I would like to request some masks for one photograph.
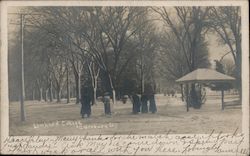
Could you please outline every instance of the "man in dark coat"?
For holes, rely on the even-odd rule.
[[[132,100],[133,108],[132,110],[133,114],[138,114],[140,111],[141,104],[139,96],[137,94],[133,94],[132,96]]]
[[[149,107],[149,111],[153,112],[151,113],[156,113],[157,111],[157,109],[155,101],[155,95],[153,94],[151,95],[149,95],[149,100],[150,104]]]
[[[143,94],[141,98],[141,112],[144,113],[148,113],[148,106],[147,101],[148,103],[148,98],[146,94]]]
[[[90,87],[84,86],[83,88],[82,86],[81,93],[81,105],[82,103],[81,112],[82,118],[86,117],[84,116],[87,115],[87,117],[90,117],[91,113],[91,107],[92,95],[92,91]]]
[[[155,92],[155,87],[151,84],[147,84],[145,87],[145,93],[150,103],[149,107],[149,111],[153,113],[156,113],[157,111],[157,109],[155,101],[155,94],[154,96]]]
[[[105,115],[111,115],[110,100],[110,93],[109,92],[105,92],[104,95],[103,99],[104,105],[104,109]]]

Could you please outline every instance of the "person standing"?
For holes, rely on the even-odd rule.
[[[90,118],[91,113],[91,109],[92,93],[91,88],[86,86],[82,86],[81,93],[81,115],[83,119],[85,116],[86,114],[88,118],[89,116]]]
[[[150,95],[149,96],[149,100],[150,104],[149,107],[149,111],[154,114],[155,113],[157,112],[157,109],[155,101],[155,96],[156,95],[152,94]]]
[[[148,113],[148,105],[147,102],[148,104],[148,99],[147,95],[143,94],[141,97],[141,113]]]
[[[109,92],[105,92],[104,95],[103,99],[104,105],[104,109],[105,115],[111,115],[110,99],[110,95]]]
[[[132,97],[132,102],[133,106],[132,113],[134,114],[138,114],[140,112],[141,104],[139,96],[137,94],[133,94]]]
[[[156,113],[157,111],[157,109],[155,101],[155,86],[154,88],[152,84],[147,84],[147,86],[145,88],[145,92],[150,104],[149,105],[149,111],[152,113]]]

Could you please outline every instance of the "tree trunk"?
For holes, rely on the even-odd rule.
[[[81,86],[81,82],[80,73],[73,72],[75,73],[75,82],[76,86],[75,90],[76,96],[76,104],[79,104],[80,102],[81,92],[80,94]]]
[[[77,92],[78,96],[78,102],[76,103],[80,103],[81,95],[81,74],[79,71],[78,76],[78,84],[77,82],[78,90]]]
[[[144,60],[142,51],[141,50],[140,57],[141,61],[140,68],[141,84],[141,95],[145,94],[144,93],[144,70],[143,66]]]
[[[239,93],[240,102],[242,99],[242,88],[241,81],[242,83],[241,74],[241,59],[237,57],[241,57],[241,55],[239,56],[237,56],[236,63],[236,81],[237,89]]]
[[[186,108],[188,113],[189,109],[189,105],[190,103],[189,96],[190,96],[189,93],[189,84],[186,84]]]
[[[113,99],[113,104],[117,103],[116,102],[116,96],[114,87],[110,76],[109,77],[110,83],[112,91]]]
[[[50,82],[50,86],[49,90],[50,94],[50,102],[54,101],[53,100],[53,90],[52,89],[53,85],[51,79]]]
[[[242,66],[242,49],[241,40],[241,36],[240,34],[236,35],[235,33],[235,37],[236,43],[235,41],[236,53],[236,63],[235,61],[236,67],[236,76],[237,82],[236,80],[237,86],[237,88],[239,92],[240,103],[243,103],[241,102],[242,100],[242,80],[241,76],[242,72],[241,68]]]
[[[144,92],[144,77],[143,68],[141,66],[141,96]]]
[[[93,92],[93,105],[96,105],[96,101],[97,97],[96,98],[97,87],[95,85]]]
[[[71,98],[70,93],[70,83],[67,88],[67,103],[70,103],[70,96]]]
[[[35,98],[35,89],[33,89],[32,94],[32,99],[34,102]]]
[[[39,101],[42,101],[43,97],[43,90],[44,89],[40,88],[39,89],[40,94]]]
[[[69,97],[71,100],[72,94],[71,85],[70,83],[69,90]]]
[[[114,112],[115,107],[116,103],[116,93],[113,87],[112,91],[113,97],[113,104],[111,108],[112,108],[111,112]]]
[[[72,87],[71,93],[71,97],[74,97],[72,98],[76,97],[76,89]]]
[[[181,84],[181,97],[182,101],[184,101],[184,97],[183,88],[183,84]]]
[[[67,67],[67,103],[70,103],[70,95],[69,82],[69,72]]]
[[[97,92],[97,85],[98,81],[97,83],[99,72],[99,70],[97,74],[94,78],[94,82],[93,91],[93,105],[95,105],[97,100],[97,94],[96,96]]]
[[[61,102],[61,89],[57,89],[57,102]]]
[[[224,110],[224,90],[221,90],[221,95],[222,105],[221,109]]]
[[[55,97],[57,97],[57,92],[55,88],[53,92],[53,97],[57,98]]]
[[[48,99],[48,93],[49,89],[46,89],[45,92],[45,100],[47,103]]]
[[[112,90],[112,95],[113,99],[112,97],[113,103],[114,104],[110,107],[112,108],[111,111],[111,112],[115,112],[114,111],[115,108],[114,108],[116,104],[116,94],[113,84],[112,80],[110,75],[108,75],[110,83],[110,86]]]

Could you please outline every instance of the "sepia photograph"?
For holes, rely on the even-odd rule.
[[[243,67],[242,60],[247,59],[250,51],[243,51],[242,14],[246,14],[241,5],[180,5],[148,5],[144,6],[136,5],[23,5],[7,6],[6,22],[7,28],[7,44],[8,108],[8,136],[62,136],[133,135],[137,136],[144,135],[172,134],[176,135],[211,134],[232,134],[236,136],[243,133],[243,98],[247,98],[243,91],[244,85],[248,85],[249,77],[242,77]],[[248,151],[239,151],[244,155]],[[161,148],[155,148],[162,151],[167,152]],[[182,154],[188,151],[186,147]],[[139,153],[138,148],[134,154]]]

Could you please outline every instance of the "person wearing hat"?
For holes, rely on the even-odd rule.
[[[110,93],[109,92],[105,92],[104,95],[103,99],[104,105],[104,109],[105,115],[111,115],[110,100]]]
[[[148,101],[149,101],[149,111],[152,113],[156,113],[157,111],[157,109],[155,99],[155,94],[154,96],[155,92],[155,88],[152,83],[147,83],[145,86],[145,95],[147,99],[145,100]],[[146,101],[145,103],[147,103]]]
[[[83,119],[85,116],[86,115],[88,116],[86,117],[90,117],[91,113],[91,107],[92,95],[92,91],[90,87],[86,86],[82,86],[81,91],[81,115]]]
[[[133,93],[132,96],[132,102],[133,106],[132,111],[133,114],[137,114],[141,111],[140,110],[141,105],[140,98],[137,94]]]

